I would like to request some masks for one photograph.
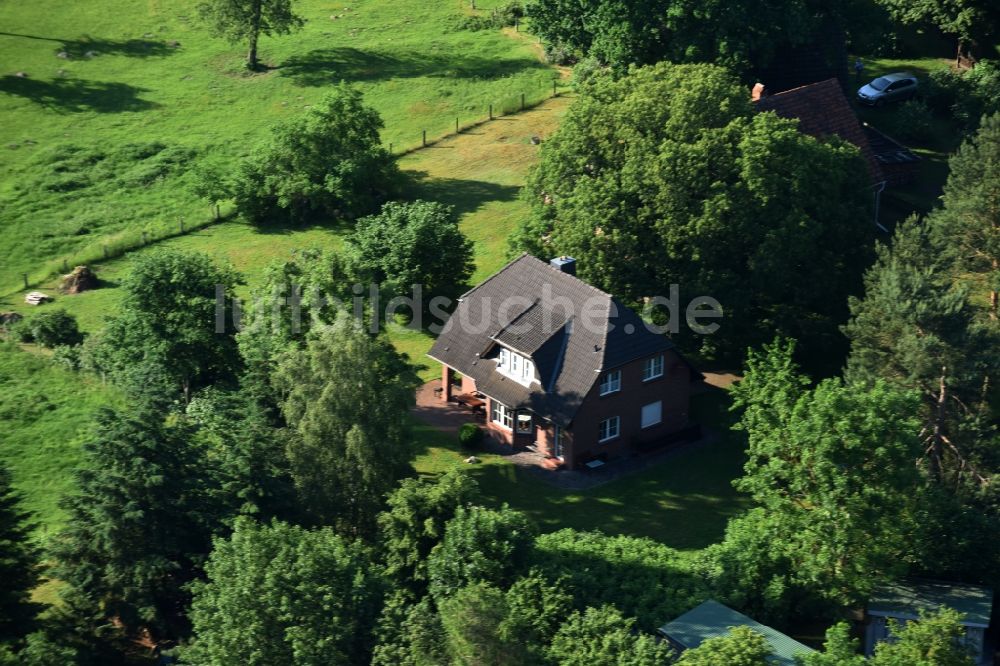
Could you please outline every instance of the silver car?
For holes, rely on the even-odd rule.
[[[875,79],[858,90],[858,99],[860,103],[873,106],[881,106],[886,103],[900,101],[912,98],[916,93],[918,86],[917,78],[908,72],[888,74]]]

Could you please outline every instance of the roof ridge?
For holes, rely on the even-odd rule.
[[[526,251],[519,256],[511,260],[488,276],[476,285],[458,297],[459,301],[463,299],[470,294],[479,289],[484,285],[489,282],[526,256],[532,256]]]

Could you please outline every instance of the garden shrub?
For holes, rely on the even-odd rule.
[[[459,430],[459,440],[462,446],[468,448],[475,448],[480,444],[484,436],[482,429],[473,423],[464,423]]]
[[[923,88],[923,96],[928,106],[938,115],[957,121],[964,131],[971,132],[977,128],[981,117],[1000,110],[1000,68],[996,61],[982,60],[971,70],[959,71],[945,69],[932,72]]]
[[[23,342],[35,342],[45,347],[52,348],[64,345],[76,345],[82,342],[83,336],[79,329],[75,318],[63,310],[53,310],[45,312],[41,312],[19,322],[15,329],[15,335]]]
[[[515,0],[492,10],[489,15],[474,15],[465,17],[460,20],[458,27],[463,30],[478,31],[497,29],[514,26],[525,14],[523,4],[519,1]]]
[[[893,118],[893,134],[903,139],[919,142],[927,141],[932,135],[933,113],[927,104],[920,100],[913,99],[905,102],[898,108]]]

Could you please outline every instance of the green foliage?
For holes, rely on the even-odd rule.
[[[661,642],[648,635],[633,633],[634,620],[625,618],[614,606],[603,606],[575,612],[560,626],[548,650],[549,660],[559,666],[659,666],[670,662],[673,650],[665,642]]]
[[[855,147],[836,140],[820,142],[798,131],[795,122],[753,112],[745,88],[725,70],[714,66],[659,64],[630,71],[625,77],[600,76],[584,87],[556,134],[543,144],[540,164],[525,190],[535,213],[513,237],[513,246],[540,256],[567,254],[578,258],[580,277],[635,304],[653,295],[667,296],[670,284],[679,284],[684,296],[710,295],[721,303],[725,315],[716,334],[696,339],[705,350],[737,355],[750,343],[763,343],[779,330],[808,341],[827,356],[841,344],[835,326],[846,317],[846,296],[858,288],[873,234],[868,208],[866,170]],[[695,344],[688,327],[677,321],[680,340]],[[664,320],[664,311],[653,311],[654,319]]]
[[[132,269],[122,282],[122,298],[119,313],[108,320],[106,327],[89,350],[85,365],[123,380],[143,368],[160,377],[158,381],[170,381],[188,400],[193,389],[236,374],[239,362],[233,329],[229,300],[242,279],[230,266],[218,266],[209,255],[158,249],[137,255],[132,261]],[[216,301],[219,292],[227,298],[225,305]]]
[[[380,514],[377,520],[383,561],[387,575],[399,589],[410,589],[418,598],[425,592],[428,578],[426,560],[434,546],[442,540],[446,523],[454,517],[459,508],[470,504],[478,499],[478,488],[471,476],[454,468],[431,482],[413,478],[403,479],[398,488],[391,493],[387,500],[387,510]]]
[[[711,62],[745,72],[750,66],[767,67],[781,44],[806,44],[822,29],[864,28],[869,15],[859,4],[850,2],[822,3],[797,0],[772,0],[750,4],[693,4],[679,0],[646,0],[627,2],[620,0],[533,0],[526,9],[534,30],[548,43],[562,47],[579,57],[589,55],[622,69],[632,64],[647,64],[665,60],[673,62]]]
[[[896,640],[879,642],[874,655],[868,662],[871,666],[973,666],[975,661],[963,643],[964,629],[960,624],[962,616],[954,610],[944,609],[933,615],[922,614],[919,621],[908,622],[904,627],[890,619],[891,632]]]
[[[501,29],[507,27],[515,26],[520,19],[524,17],[525,13],[522,3],[518,0],[514,0],[493,8],[487,15],[472,15],[464,17],[459,23],[460,29],[475,31],[494,29]]]
[[[327,528],[308,530],[276,521],[263,526],[247,518],[240,518],[230,539],[216,541],[206,567],[207,581],[194,583],[191,619],[196,637],[187,661],[207,666],[294,664],[298,666],[366,664],[371,648],[368,642],[382,597],[382,583],[363,547],[347,542]]]
[[[729,523],[723,543],[708,550],[717,589],[736,606],[751,609],[756,616],[780,619],[806,603],[815,613],[862,601],[875,580],[898,573],[919,547],[912,542],[918,520],[923,482],[913,462],[921,453],[918,395],[877,381],[870,387],[843,384],[839,379],[825,380],[810,390],[792,362],[793,344],[778,342],[750,355],[744,380],[734,387],[735,407],[744,410],[738,427],[748,434],[749,444],[745,475],[734,484],[750,496],[758,507]]]
[[[484,435],[483,431],[476,423],[464,423],[459,430],[459,441],[463,447],[473,449],[479,446],[483,439]]]
[[[52,348],[59,346],[70,346],[79,344],[83,339],[75,318],[62,309],[57,309],[39,312],[17,323],[17,331],[22,341],[33,341],[45,347]]]
[[[381,144],[379,133],[384,125],[378,113],[364,104],[361,92],[343,83],[334,88],[323,100],[298,118],[275,127],[268,142],[257,147],[239,166],[231,188],[238,211],[254,223],[287,223],[298,224],[313,220],[348,219],[371,212],[395,190],[398,170],[393,158]]]
[[[276,371],[275,382],[282,395],[281,410],[294,436],[288,438],[286,449],[295,482],[305,508],[321,523],[335,526],[344,534],[370,535],[387,495],[402,477],[410,473],[409,461],[412,455],[408,413],[418,381],[409,365],[384,338],[370,335],[348,313],[341,313],[331,325],[316,330],[304,349],[290,349]]]
[[[484,582],[475,582],[458,590],[451,596],[440,601],[440,615],[448,652],[455,666],[519,666],[525,662],[520,654],[525,644],[519,640],[508,644],[501,635],[500,629],[507,612],[504,594],[501,590]]]
[[[969,46],[975,44],[984,46],[995,43],[998,36],[997,26],[1000,19],[1000,10],[992,0],[879,0],[879,3],[887,8],[895,19],[910,24],[932,24],[945,33],[953,35],[959,40],[959,53],[966,53]]]
[[[1000,111],[1000,65],[997,61],[983,60],[972,69],[959,71],[948,69],[940,69],[931,73],[923,89],[923,96],[931,109],[945,118],[956,120],[963,130],[970,133],[979,126],[980,118]]]
[[[868,663],[865,658],[858,653],[858,640],[850,638],[850,626],[844,622],[839,622],[827,629],[823,650],[796,656],[796,661],[799,666],[864,666]]]
[[[553,581],[560,581],[573,596],[576,608],[596,607],[611,604],[622,610],[626,615],[637,618],[640,628],[652,632],[668,618],[678,616],[709,597],[705,584],[691,572],[689,561],[675,550],[649,539],[605,535],[599,532],[583,532],[565,529],[537,537],[533,562],[540,572]]]
[[[355,230],[346,240],[347,250],[361,279],[372,281],[380,285],[387,296],[409,294],[414,285],[420,285],[420,295],[429,300],[438,296],[454,299],[464,291],[474,268],[472,244],[458,228],[457,219],[450,207],[435,202],[417,201],[409,203],[392,202],[385,204],[379,214],[359,220]]]
[[[303,25],[304,19],[294,13],[291,0],[206,0],[199,5],[198,9],[202,19],[211,23],[215,33],[226,38],[232,43],[249,42],[247,66],[252,70],[257,68],[257,42],[260,34],[269,35],[289,34]]]
[[[22,638],[33,622],[37,609],[31,602],[31,591],[39,582],[39,554],[30,537],[33,526],[30,522],[30,515],[23,511],[20,498],[12,488],[10,472],[5,464],[0,463],[0,580],[4,581],[0,589],[0,644]]]
[[[924,101],[919,99],[912,99],[904,102],[897,108],[892,117],[892,133],[903,139],[923,143],[932,138],[933,134],[933,113]]]
[[[762,635],[747,627],[733,627],[727,635],[707,639],[700,645],[683,653],[678,663],[687,666],[715,666],[719,664],[730,666],[766,666],[768,662],[767,657],[771,655],[771,650]]]
[[[446,640],[440,618],[429,597],[425,597],[415,604],[406,604],[402,595],[398,593],[387,599],[380,619],[378,633],[379,641],[374,650],[372,666],[449,666],[446,651]]]
[[[457,508],[453,519],[446,523],[442,541],[433,548],[427,562],[430,594],[437,600],[445,599],[464,586],[475,583],[484,583],[500,587],[508,587],[525,567],[529,559],[532,546],[532,529],[524,515],[503,505],[498,511],[477,506]]]
[[[213,483],[187,427],[164,425],[162,415],[134,407],[127,413],[106,409],[99,411],[95,436],[84,444],[86,459],[76,477],[78,492],[64,501],[69,517],[67,526],[55,537],[51,550],[56,562],[53,575],[69,585],[71,598],[106,617],[116,617],[127,630],[145,626],[169,633],[188,600],[184,585],[195,576],[197,560],[209,551],[209,536],[220,520],[205,503],[205,492]]]
[[[544,647],[549,644],[572,610],[573,598],[564,588],[561,583],[551,583],[538,569],[532,569],[527,575],[519,579],[507,590],[504,600],[507,613],[500,627],[500,636],[510,643],[519,642],[524,646],[522,654],[525,662],[531,661],[542,662]]]

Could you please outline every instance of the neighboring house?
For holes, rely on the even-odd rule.
[[[798,120],[801,132],[820,139],[836,136],[858,147],[865,162],[874,194],[874,220],[878,225],[881,194],[888,182],[881,163],[871,145],[869,139],[846,97],[839,82],[836,77],[771,95],[761,86],[755,86],[752,99],[758,111],[770,111],[783,118]]]
[[[902,624],[919,619],[920,611],[934,613],[945,607],[958,611],[964,615],[962,623],[966,631],[966,644],[972,651],[978,664],[993,664],[991,651],[985,649],[985,633],[990,624],[993,601],[993,593],[991,589],[979,586],[926,580],[910,580],[881,587],[875,592],[869,601],[866,614],[865,654],[871,657],[877,643],[890,637],[888,620],[893,619]]]
[[[613,297],[575,277],[576,261],[566,256],[546,263],[525,253],[461,297],[459,303],[428,355],[442,364],[442,400],[452,400],[456,372],[460,374],[460,392],[464,395],[480,394],[485,401],[486,427],[494,438],[516,447],[534,446],[569,469],[631,454],[691,433],[689,414],[690,383],[701,376],[683,359],[668,336],[650,331],[639,316]]]
[[[820,139],[836,136],[858,147],[866,163],[871,182],[877,184],[885,180],[883,172],[861,124],[846,97],[838,80],[832,78],[827,80],[803,86],[775,94],[765,94],[754,100],[758,112],[771,111],[780,117],[798,120],[801,132]]]
[[[745,626],[762,635],[773,653],[768,658],[768,662],[777,666],[796,666],[795,655],[814,652],[814,650],[780,632],[713,600],[705,602],[660,628],[659,631],[679,653],[699,646],[707,639],[727,635],[732,627]]]

